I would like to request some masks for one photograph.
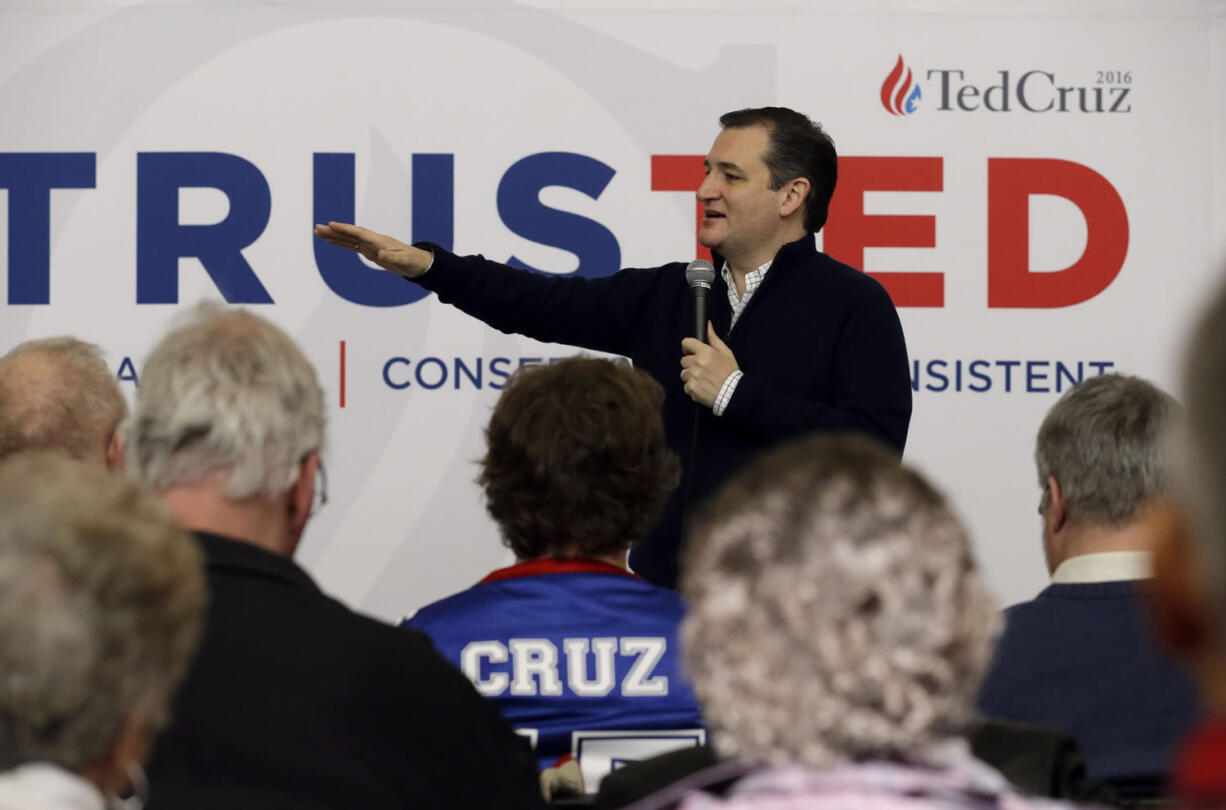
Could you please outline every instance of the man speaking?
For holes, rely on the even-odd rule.
[[[683,484],[673,495],[659,524],[631,554],[631,567],[649,581],[675,588],[678,551],[685,515],[718,487],[726,476],[761,451],[794,436],[816,431],[859,431],[903,452],[911,411],[911,391],[905,343],[896,310],[884,289],[874,279],[817,251],[813,236],[824,224],[838,174],[834,144],[819,125],[789,108],[768,107],[726,113],[705,162],[706,177],[696,192],[704,210],[698,240],[712,251],[716,272],[709,283],[706,335],[694,336],[694,296],[684,262],[649,269],[627,269],[602,278],[548,276],[495,263],[480,256],[459,257],[429,242],[412,246],[363,228],[337,222],[314,226],[318,238],[348,248],[436,293],[438,298],[504,332],[626,356],[665,386],[663,417],[670,446],[683,460]]]

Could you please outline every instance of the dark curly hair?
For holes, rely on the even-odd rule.
[[[521,559],[599,556],[625,550],[647,532],[679,478],[679,460],[667,446],[660,411],[664,394],[658,382],[622,362],[574,356],[549,365],[524,367],[511,376],[495,408],[486,431],[488,448],[478,480],[486,494],[488,511],[500,526],[504,542]]]

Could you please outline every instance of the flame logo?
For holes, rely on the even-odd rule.
[[[894,115],[907,115],[915,112],[917,108],[917,103],[922,97],[921,89],[913,79],[912,70],[906,66],[900,53],[895,66],[886,78],[881,88],[880,98],[883,105],[887,111]]]

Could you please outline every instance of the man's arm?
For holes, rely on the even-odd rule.
[[[432,244],[407,245],[391,237],[353,225],[333,222],[315,227],[316,236],[330,243],[354,250],[387,270],[401,275],[436,293],[439,299],[501,331],[523,335],[544,342],[568,344],[615,354],[629,354],[627,339],[635,315],[641,311],[657,273],[651,270],[624,270],[609,276],[592,279],[574,276],[555,276],[514,268],[476,256],[460,257]]]

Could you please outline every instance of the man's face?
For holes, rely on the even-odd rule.
[[[716,138],[705,160],[706,177],[697,191],[697,197],[704,209],[698,239],[703,246],[716,250],[730,262],[744,269],[751,269],[770,260],[783,241],[780,236],[784,229],[780,208],[787,191],[770,189],[770,172],[763,159],[769,144],[769,133],[765,127],[726,128]]]

